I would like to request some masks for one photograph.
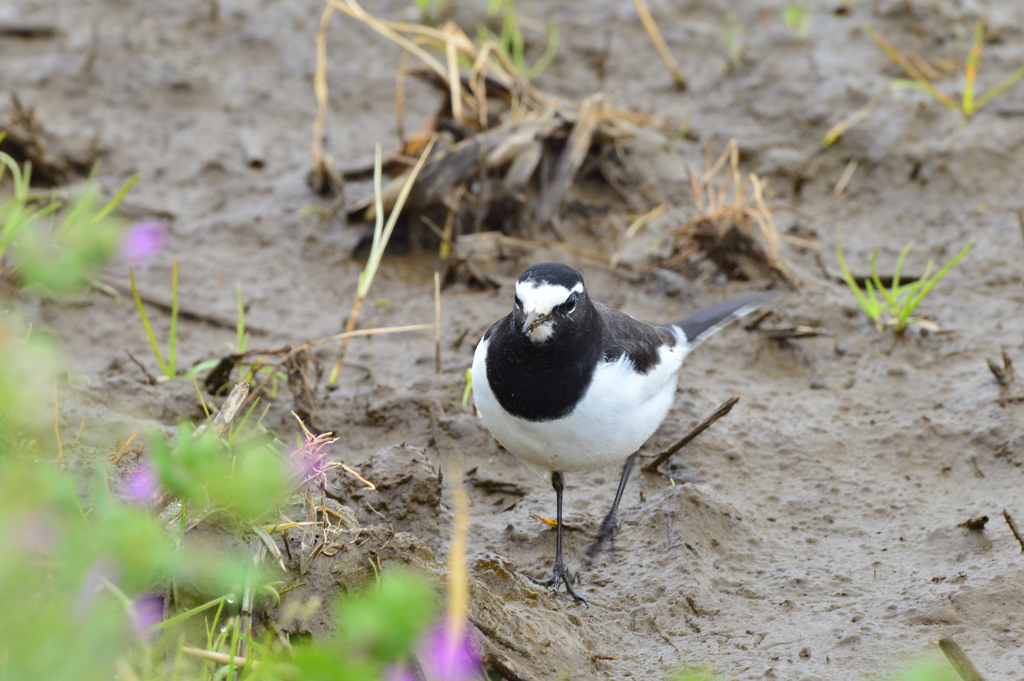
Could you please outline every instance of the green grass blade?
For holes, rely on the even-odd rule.
[[[149,320],[137,288],[136,282],[132,267],[129,271],[131,287],[134,300],[154,355],[157,360],[162,372],[165,376],[168,374],[167,367],[159,348]]]
[[[877,328],[881,326],[881,316],[882,308],[875,294],[875,289],[870,280],[866,280],[865,285],[866,293],[869,300],[869,306],[868,315],[875,323]]]
[[[872,254],[869,265],[870,273],[873,281],[876,288],[888,305],[891,313],[895,313],[898,307],[897,301],[893,294],[884,286],[877,272],[875,263],[880,247],[876,247]]]
[[[928,294],[935,285],[970,251],[973,246],[973,241],[971,241],[948,263],[935,274],[935,276],[924,285],[914,299],[908,302],[907,316],[909,316],[917,306]]]
[[[906,256],[907,256],[912,248],[913,244],[912,241],[902,250],[898,257],[894,270],[892,285],[892,289],[893,295],[898,297],[898,293],[900,286],[900,278],[902,266]]]
[[[218,615],[225,602],[229,597],[233,597],[233,593],[225,595],[160,622],[146,629],[147,633],[155,632],[187,619],[197,614],[207,610],[215,606],[220,606],[218,609]]]
[[[106,218],[120,203],[128,192],[142,178],[141,174],[137,174],[128,179],[114,196],[91,220],[89,224],[94,224]]]
[[[971,116],[975,111],[974,93],[977,71],[984,40],[984,24],[979,18],[976,22],[974,41],[965,61],[965,81],[962,102],[962,108],[964,115]]]
[[[841,238],[837,242],[836,253],[845,282],[854,294],[861,308],[869,317],[873,317],[870,311],[870,306],[869,302],[855,280],[844,258],[841,247]]]
[[[1007,78],[1002,81],[993,87],[978,99],[975,105],[975,110],[979,110],[995,97],[1001,94],[1012,85],[1019,80],[1024,77],[1024,66],[1021,66]]]
[[[235,440],[246,424],[259,401],[261,397],[257,396],[250,406],[240,423],[230,431],[229,429],[229,437],[228,439],[229,445],[233,445]]]
[[[548,40],[546,48],[544,53],[538,61],[527,71],[526,76],[527,80],[532,80],[541,74],[550,65],[557,53],[560,43],[560,36],[557,23],[553,18],[549,22]]]
[[[220,360],[216,359],[201,362],[189,369],[182,377],[188,378],[213,368],[220,364]]]
[[[166,374],[168,378],[173,378],[176,373],[176,333],[179,307],[178,290],[178,262],[176,258],[172,261],[172,294],[169,344],[168,373]]]

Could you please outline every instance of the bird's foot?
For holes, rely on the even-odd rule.
[[[575,592],[571,584],[571,576],[562,559],[558,557],[555,563],[552,576],[546,580],[539,580],[531,577],[527,577],[536,584],[548,588],[553,588],[557,597],[561,585],[564,584],[567,592],[574,600],[577,603],[587,604],[586,600]]]

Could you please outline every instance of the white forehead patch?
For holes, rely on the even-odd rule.
[[[565,302],[572,293],[581,293],[584,288],[582,282],[578,282],[571,290],[563,286],[529,281],[530,282],[516,282],[516,293],[523,306],[525,312],[535,312],[539,314],[549,314],[556,306]]]

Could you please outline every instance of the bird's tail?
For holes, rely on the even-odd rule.
[[[681,330],[685,335],[687,344],[694,347],[728,325],[754,311],[775,295],[771,292],[760,292],[741,296],[714,306],[693,316],[672,325]]]

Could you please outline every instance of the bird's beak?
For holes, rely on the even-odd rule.
[[[529,334],[537,327],[550,319],[550,315],[546,314],[540,314],[535,311],[530,311],[524,320],[522,330],[524,334]]]

